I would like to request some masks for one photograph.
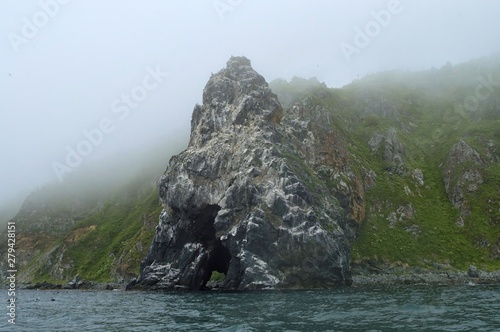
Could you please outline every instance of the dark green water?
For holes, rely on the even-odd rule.
[[[464,286],[365,287],[310,291],[276,291],[233,293],[207,292],[193,293],[164,293],[105,291],[45,291],[23,290],[18,291],[16,326],[9,325],[5,313],[0,331],[500,331],[500,285],[490,286]]]

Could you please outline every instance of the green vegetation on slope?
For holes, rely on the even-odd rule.
[[[353,262],[373,261],[392,264],[405,264],[432,268],[436,263],[465,270],[471,263],[487,270],[500,269],[500,155],[497,150],[500,145],[500,87],[482,87],[481,93],[489,92],[487,98],[480,100],[475,96],[478,86],[483,82],[500,78],[500,56],[477,60],[457,66],[447,65],[440,69],[415,73],[405,72],[389,72],[372,75],[340,89],[330,89],[313,84],[304,87],[304,79],[298,85],[293,80],[288,85],[281,81],[277,84],[271,82],[270,86],[279,97],[284,95],[290,100],[293,93],[301,97],[295,100],[313,111],[317,105],[327,110],[334,120],[333,130],[343,132],[354,164],[360,163],[367,169],[373,170],[377,176],[374,186],[367,189],[366,196],[367,215],[359,230],[357,241],[353,242],[352,255]],[[444,186],[443,167],[451,147],[463,139],[479,153],[487,164],[480,170],[484,181],[474,193],[464,193],[472,211],[465,219],[463,228],[456,224],[461,212],[453,207]],[[383,159],[383,148],[372,153],[368,143],[375,134],[384,135],[390,128],[395,128],[399,140],[405,147],[403,171],[395,172]],[[420,187],[411,176],[416,169],[423,171],[425,184]],[[415,212],[411,217],[400,216],[409,210]],[[465,171],[468,165],[461,165],[461,172]],[[467,104],[472,100],[478,104]]]
[[[57,238],[50,249],[31,259],[30,263],[21,268],[21,273],[27,273],[26,279],[34,282],[47,281],[58,282],[71,280],[77,275],[84,279],[99,282],[109,282],[118,281],[136,276],[139,272],[140,263],[146,254],[154,235],[154,228],[161,210],[156,190],[144,188],[136,197],[123,200],[110,199],[97,211],[73,225],[71,229],[62,238]],[[50,237],[47,241],[52,241],[55,239]],[[64,270],[60,273],[56,273],[59,269]]]
[[[127,280],[138,275],[141,260],[145,257],[153,238],[161,209],[156,188],[156,182],[163,171],[170,155],[178,151],[185,143],[175,139],[169,139],[132,153],[121,153],[104,160],[83,165],[65,178],[63,182],[46,185],[29,195],[16,217],[17,241],[18,279],[19,283],[48,281],[54,283],[68,282],[77,276],[86,280],[103,282]]]
[[[154,232],[154,226],[161,211],[156,191],[154,191],[136,203],[122,204],[108,203],[102,210],[74,226],[70,235],[81,232],[82,236],[68,247],[64,260],[71,263],[72,268],[68,270],[68,276],[79,275],[85,279],[97,281],[113,281],[114,271],[121,276],[136,276],[139,272],[140,262],[145,256],[153,238]],[[67,243],[72,240],[67,238],[63,241]]]

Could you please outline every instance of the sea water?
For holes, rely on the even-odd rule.
[[[17,294],[15,326],[10,324],[6,313],[0,325],[0,331],[405,331],[500,331],[500,285],[427,286],[412,286],[359,287],[304,291],[207,292],[176,292],[172,293],[154,292],[95,291],[57,290],[53,291],[19,290]]]

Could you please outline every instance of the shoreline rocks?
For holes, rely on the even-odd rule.
[[[408,268],[395,273],[361,273],[352,275],[352,285],[347,286],[354,288],[370,286],[386,287],[391,286],[419,286],[423,285],[434,286],[451,286],[466,285],[470,286],[483,285],[500,285],[500,270],[488,272],[479,270],[471,276],[470,269],[467,271],[423,271],[419,268]],[[43,282],[25,285],[20,289],[39,290],[76,290],[121,291],[129,290],[126,283],[99,283],[86,281],[83,287],[71,287],[70,284],[58,284]],[[215,283],[209,283],[206,288],[199,291],[235,291],[233,290],[225,290],[222,286],[220,282]],[[176,287],[175,291],[192,291],[186,288],[182,288]],[[305,287],[302,289],[325,289],[321,287]],[[345,284],[330,288],[345,287]],[[280,288],[268,289],[271,290],[280,290]],[[139,288],[133,288],[133,290],[142,290]]]
[[[371,266],[371,270],[367,267],[358,268],[355,274],[353,274],[353,286],[372,285],[379,285],[383,286],[394,285],[415,285],[419,284],[440,285],[449,285],[468,284],[472,285],[483,284],[500,284],[500,270],[488,272],[476,269],[472,264],[467,271],[462,271],[458,270],[438,268],[434,270],[428,270],[418,267],[397,267],[380,265],[375,268]]]
[[[488,284],[500,284],[500,271],[488,272],[482,272],[479,277],[470,277],[467,272],[461,271],[454,271],[452,272],[439,272],[417,273],[411,273],[398,275],[390,274],[354,275],[353,278],[353,287],[359,286],[376,285],[380,286],[403,285],[418,285],[422,284],[431,285],[452,285],[467,284],[471,285]]]
[[[125,290],[126,283],[100,283],[81,279],[80,277],[77,277],[65,284],[61,283],[53,283],[45,281],[41,282],[25,284],[21,289],[36,290],[105,290],[109,291],[116,290]]]

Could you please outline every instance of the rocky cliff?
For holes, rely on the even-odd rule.
[[[241,57],[231,58],[226,68],[211,77],[204,91],[202,104],[194,108],[190,141],[185,151],[173,157],[159,184],[160,207],[154,184],[164,170],[167,159],[175,151],[171,139],[162,141],[147,153],[130,155],[125,163],[113,161],[104,172],[93,168],[82,174],[75,173],[61,184],[44,188],[28,197],[16,217],[18,274],[19,282],[64,284],[78,276],[84,280],[103,282],[121,282],[140,275],[129,286],[145,289],[198,289],[218,287],[238,289],[326,287],[351,283],[350,270],[356,283],[365,280],[383,281],[397,274],[431,271],[445,283],[453,275],[487,275],[466,272],[471,265],[485,271],[500,270],[500,103],[500,90],[495,84],[472,110],[466,102],[474,98],[478,86],[477,77],[500,78],[500,57],[496,56],[454,66],[419,72],[388,72],[371,75],[339,89],[331,88],[315,79],[276,80],[269,84],[251,68],[249,60]],[[0,236],[0,268],[7,263],[5,234]],[[405,280],[424,282],[428,279],[401,277]]]
[[[333,132],[321,110],[293,108],[290,114],[284,114],[282,106],[262,76],[252,69],[249,60],[243,57],[232,57],[225,68],[210,78],[203,92],[203,105],[197,105],[193,111],[190,143],[186,150],[171,159],[167,170],[159,182],[159,193],[164,207],[150,251],[142,264],[140,277],[129,286],[150,289],[204,289],[214,270],[225,275],[220,287],[227,290],[322,287],[352,283],[349,265],[350,240],[358,224],[364,218],[363,187],[346,163],[348,157],[341,139]],[[330,187],[315,170],[320,168],[327,178],[338,179],[338,187]]]

